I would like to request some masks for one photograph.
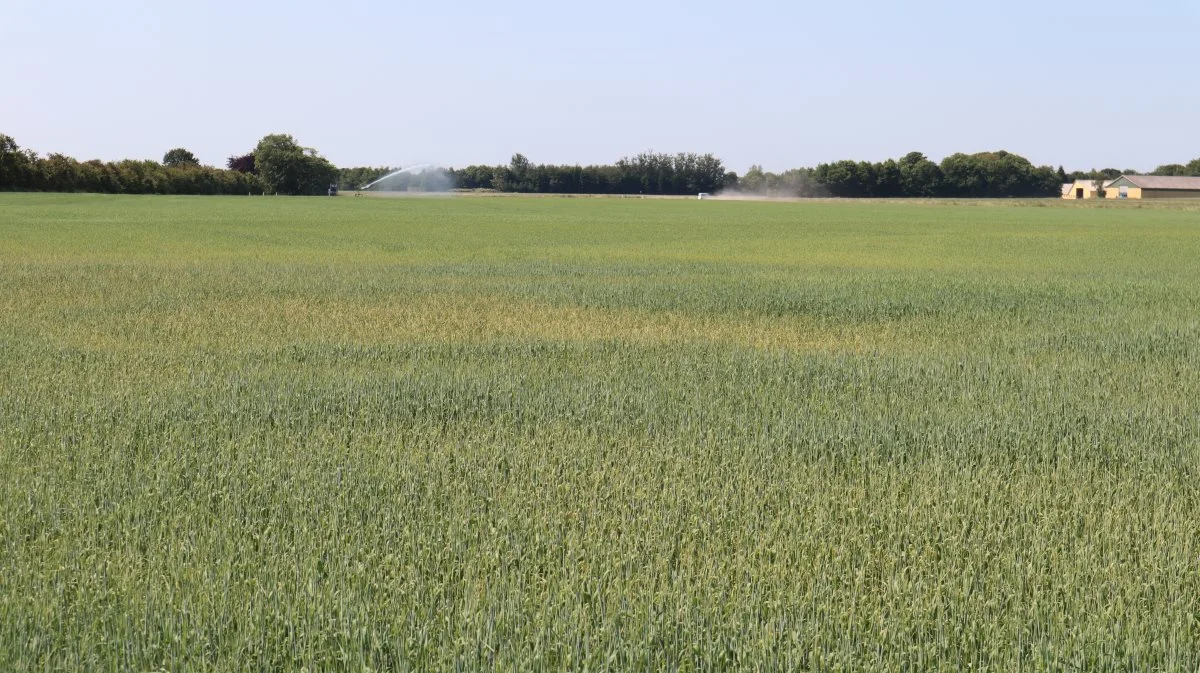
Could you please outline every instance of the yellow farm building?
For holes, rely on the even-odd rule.
[[[1108,199],[1154,199],[1177,198],[1200,198],[1200,177],[1129,175],[1124,175],[1111,181],[1080,180],[1062,185],[1062,199],[1090,199],[1101,197]]]
[[[1073,183],[1067,183],[1063,185],[1062,194],[1062,198],[1067,199],[1091,199],[1097,197],[1097,193],[1101,187],[1100,181],[1090,180],[1077,180]]]
[[[1171,198],[1200,198],[1200,177],[1162,176],[1124,175],[1106,184],[1104,188],[1104,196],[1108,199],[1148,199]]]

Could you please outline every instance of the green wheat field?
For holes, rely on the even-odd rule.
[[[1200,212],[1179,207],[1084,207],[1054,203],[761,203],[638,199],[149,197],[0,194],[0,671],[1196,671],[1200,664]]]

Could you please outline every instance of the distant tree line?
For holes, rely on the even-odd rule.
[[[829,196],[830,192],[823,183],[819,182],[811,168],[802,168],[792,169],[779,173],[764,171],[760,165],[752,165],[746,173],[733,181],[732,188],[738,192],[753,195],[784,197],[816,197]]]
[[[955,153],[936,164],[919,151],[878,163],[846,160],[772,174],[755,164],[742,176],[724,170],[720,160],[711,155],[645,153],[618,161],[615,165],[571,166],[533,164],[519,153],[506,166],[472,166],[450,171],[457,188],[540,193],[599,193],[690,194],[730,190],[759,195],[802,197],[958,197],[967,198],[1036,197],[1057,196],[1067,175],[1049,166],[1035,166],[1024,157],[1004,151],[969,154]]]
[[[339,168],[338,187],[343,190],[356,190],[398,169],[387,167],[356,167],[354,168]]]
[[[1187,164],[1170,164],[1159,166],[1149,174],[1159,176],[1184,176],[1193,177],[1200,176],[1200,157],[1191,161]]]
[[[918,152],[880,162],[844,160],[775,174],[755,164],[743,177],[726,170],[721,160],[711,154],[646,152],[609,164],[588,166],[535,164],[522,154],[515,154],[507,165],[481,165],[402,174],[388,180],[386,188],[401,190],[459,189],[535,193],[681,195],[732,190],[755,194],[803,197],[1042,197],[1059,195],[1061,184],[1077,179],[1111,179],[1137,171],[1108,168],[1068,173],[1061,167],[1035,166],[1024,157],[1004,151],[954,154],[937,163]],[[294,195],[324,195],[331,186],[355,190],[395,170],[387,167],[337,168],[314,149],[300,146],[290,134],[265,135],[251,152],[229,158],[225,169],[203,166],[187,148],[173,148],[160,161],[81,162],[61,154],[40,155],[20,148],[12,137],[0,134],[0,190],[105,192],[109,193],[210,194],[276,193]],[[1153,175],[1200,176],[1200,157],[1186,164],[1167,164],[1154,169]]]
[[[945,158],[939,165],[919,152],[912,152],[901,158],[875,162],[845,160],[820,164],[813,168],[798,168],[779,174],[764,172],[760,166],[753,166],[738,182],[738,191],[757,194],[808,197],[814,196],[894,198],[899,197],[1039,197],[1059,194],[1061,179],[1054,169],[1047,166],[1035,167],[1027,159],[1005,151],[971,154],[954,154]]]
[[[187,150],[179,148],[167,151],[163,162],[131,160],[104,162],[98,160],[80,161],[58,153],[41,156],[34,151],[21,149],[12,137],[0,133],[0,190],[142,194],[242,194],[265,191],[262,182],[253,174],[202,166]]]
[[[1113,180],[1123,175],[1139,174],[1137,170],[1130,169],[1120,170],[1113,168],[1093,169],[1089,171],[1075,171],[1068,173],[1063,172],[1061,166],[1059,170],[1064,176],[1063,182],[1072,182],[1076,180]],[[1185,164],[1168,164],[1159,166],[1147,174],[1157,176],[1173,176],[1200,177],[1200,157]]]
[[[1063,183],[1069,183],[1078,180],[1113,180],[1122,175],[1133,174],[1137,174],[1137,171],[1125,170],[1124,171],[1112,168],[1106,168],[1102,169],[1094,169],[1087,171],[1080,171],[1064,172],[1060,173],[1060,177]]]
[[[515,154],[508,165],[489,166],[474,165],[448,171],[458,189],[489,189],[503,192],[678,195],[717,191],[736,182],[736,174],[726,171],[720,159],[711,154],[682,153],[674,154],[644,152],[632,157],[626,157],[610,165],[565,165],[535,164],[522,154]]]
[[[20,148],[12,137],[0,134],[0,190],[145,194],[193,194],[200,195],[270,193],[297,195],[325,194],[330,186],[338,183],[338,169],[312,149],[299,146],[289,134],[266,135],[249,154],[229,158],[225,169],[201,165],[195,156],[185,148],[174,148],[165,153],[162,162],[130,160],[107,162],[95,160],[81,162],[65,155],[53,153],[43,157],[33,151]]]

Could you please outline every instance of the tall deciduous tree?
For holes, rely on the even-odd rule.
[[[338,183],[338,170],[313,149],[300,146],[290,134],[271,134],[261,139],[255,150],[255,164],[259,178],[265,183],[270,191],[293,195],[314,195],[325,194],[330,185]]]

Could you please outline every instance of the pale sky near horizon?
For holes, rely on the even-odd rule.
[[[643,150],[712,152],[741,174],[754,162],[776,171],[841,159],[876,161],[918,150],[937,160],[950,153],[1004,149],[1068,170],[1108,167],[1143,169],[1200,158],[1200,62],[1194,49],[1200,34],[1200,3],[1193,0],[980,3],[915,0],[908,2],[566,2],[266,2],[106,2],[4,0],[0,2],[0,130],[26,148],[88,159],[160,159],[167,149],[186,146],[206,164],[223,165],[227,156],[248,152],[265,133],[290,133],[340,166],[504,164],[517,151],[538,163],[608,163]]]

